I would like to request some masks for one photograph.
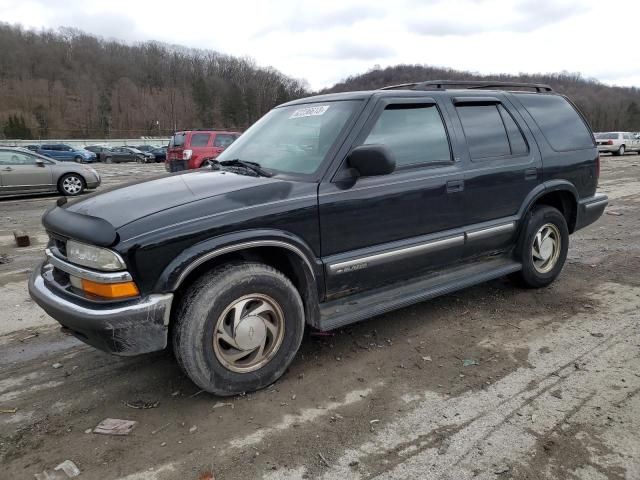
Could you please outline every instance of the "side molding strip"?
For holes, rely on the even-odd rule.
[[[331,274],[341,274],[389,262],[398,260],[422,253],[431,252],[450,247],[464,244],[465,235],[462,234],[452,237],[436,240],[430,242],[367,256],[352,260],[331,264],[328,267]]]
[[[510,223],[468,232],[466,232],[466,237],[468,241],[478,240],[490,237],[496,235],[505,234],[511,232],[515,230],[515,222],[510,222]]]
[[[186,277],[196,268],[211,259],[224,254],[240,250],[258,247],[270,246],[286,248],[301,257],[309,269],[311,275],[315,278],[314,270],[312,265],[304,253],[297,247],[285,242],[276,240],[258,240],[235,244],[215,250],[203,255],[188,265],[178,278],[174,288],[179,287]]]

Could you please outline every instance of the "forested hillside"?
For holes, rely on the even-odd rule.
[[[212,51],[189,49],[152,42],[132,45],[102,39],[71,29],[35,32],[0,22],[0,138],[113,138],[166,135],[183,128],[246,128],[275,105],[310,93],[303,81],[292,79],[272,68],[258,67],[252,59],[231,56]],[[495,75],[485,77],[466,72],[419,65],[398,65],[350,77],[326,91],[340,91],[378,88],[386,85],[433,79],[486,79],[524,81],[547,83],[572,98],[589,119],[594,130],[619,130],[640,131],[640,89],[611,87],[575,74],[522,75]]]
[[[233,57],[212,51],[192,50],[150,42],[132,45],[100,39],[75,30],[33,32],[0,22],[0,138],[105,138],[132,137],[171,133],[175,128],[222,127],[245,128],[275,105],[305,94],[304,84],[270,68],[260,68],[250,59]]]
[[[331,88],[325,92],[336,92],[352,90],[369,90],[389,85],[428,80],[450,79],[455,80],[483,80],[520,81],[550,84],[557,91],[569,96],[587,117],[595,131],[619,130],[626,131],[640,131],[640,88],[625,88],[605,86],[597,81],[584,79],[580,75],[563,73],[557,74],[535,75],[522,74],[517,76],[503,75],[480,76],[468,72],[418,65],[399,65],[382,69],[377,68],[363,74],[352,76]]]

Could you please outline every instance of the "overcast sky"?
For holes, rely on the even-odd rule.
[[[251,56],[261,65],[270,65],[291,76],[307,80],[313,89],[329,86],[349,75],[361,73],[376,65],[385,66],[401,63],[419,63],[487,73],[541,73],[565,71],[578,72],[609,84],[640,87],[640,0],[367,0],[324,0],[320,1],[268,0],[196,0],[164,2],[157,0],[0,0],[0,21],[38,28],[75,27],[100,36],[132,42],[154,40],[192,47],[207,48],[234,55]]]

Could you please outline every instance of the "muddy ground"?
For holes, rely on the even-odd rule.
[[[161,353],[135,358],[119,358],[99,352],[57,331],[56,324],[27,298],[26,276],[42,255],[43,234],[38,219],[55,196],[0,201],[0,282],[3,307],[0,318],[0,478],[27,479],[68,459],[76,463],[85,479],[151,480],[212,478],[220,479],[468,479],[639,479],[640,471],[640,155],[603,158],[601,189],[610,195],[610,207],[600,221],[573,236],[566,268],[556,283],[539,291],[518,289],[503,279],[387,314],[325,336],[308,334],[290,370],[274,386],[258,393],[232,398],[218,398],[201,392],[182,374],[169,354]],[[162,172],[162,165],[98,165],[108,185]],[[139,423],[129,436],[116,437],[85,433],[107,417],[135,420]],[[10,246],[15,227],[27,230],[36,238],[34,247],[19,250]],[[125,404],[141,400],[157,407],[135,410]],[[479,364],[463,366],[465,360],[474,360]]]

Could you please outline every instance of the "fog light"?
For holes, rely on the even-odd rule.
[[[135,283],[131,281],[118,283],[99,283],[84,279],[82,279],[82,290],[87,293],[105,298],[113,299],[134,297],[139,295],[139,291]]]

